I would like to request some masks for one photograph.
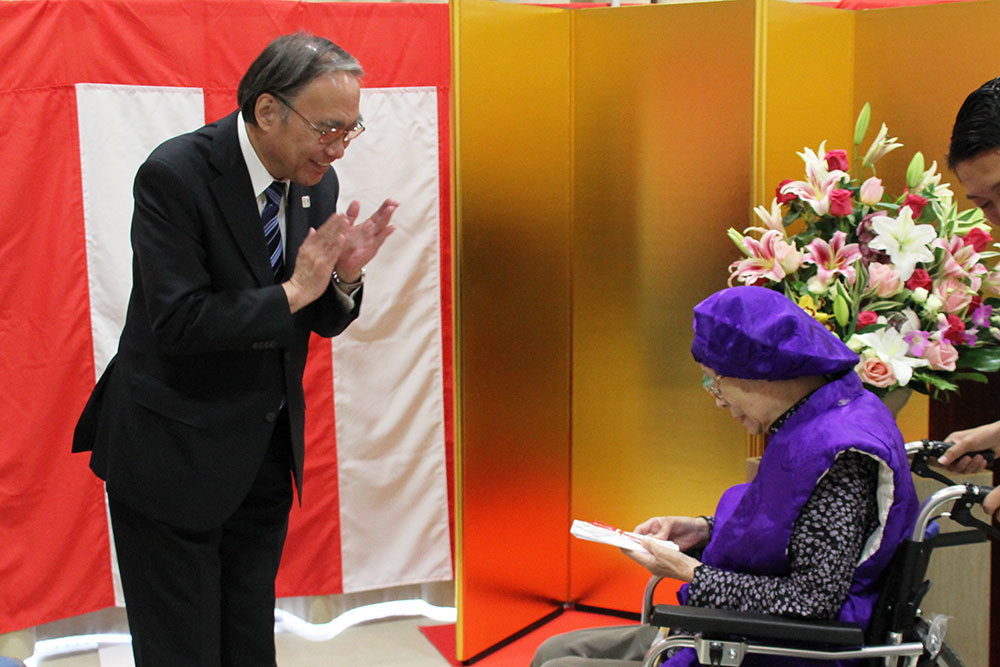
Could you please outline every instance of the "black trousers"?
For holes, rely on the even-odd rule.
[[[195,532],[155,521],[110,498],[110,511],[136,667],[275,667],[274,638],[274,583],[287,531],[292,495],[288,417],[283,409],[281,418],[275,423],[274,436],[250,492],[232,516],[216,529]]]

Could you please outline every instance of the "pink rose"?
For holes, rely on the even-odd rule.
[[[824,157],[827,165],[830,170],[834,170],[847,171],[849,167],[846,150],[842,149],[835,149],[827,152]]]
[[[868,266],[869,274],[869,281],[867,286],[867,290],[874,291],[878,296],[883,298],[892,296],[898,293],[902,289],[903,285],[898,270],[889,265],[873,262]]]
[[[787,184],[794,181],[791,179],[786,179],[781,181],[776,189],[776,198],[779,204],[786,204],[796,200],[798,196],[793,193],[782,193],[782,188]]]
[[[912,291],[918,288],[923,288],[929,290],[932,284],[932,280],[928,272],[924,269],[917,268],[914,271],[910,278],[905,283],[906,288]]]
[[[872,311],[865,310],[858,313],[857,328],[860,329],[877,323],[878,315]]]
[[[884,188],[880,179],[876,177],[870,177],[862,184],[859,193],[859,197],[862,203],[870,206],[880,202],[884,194]]]
[[[843,216],[850,215],[853,211],[850,191],[845,189],[835,189],[830,192],[830,214],[836,216]]]
[[[993,240],[988,232],[979,228],[973,228],[963,239],[963,243],[967,246],[971,245],[977,253],[981,253]]]
[[[896,383],[896,377],[891,366],[875,356],[865,356],[859,363],[855,369],[863,382],[873,386],[883,388],[888,387]]]
[[[924,352],[923,356],[929,363],[932,370],[954,371],[956,368],[956,363],[958,356],[958,352],[954,346],[947,342],[932,341],[927,347]]]
[[[902,204],[905,206],[909,206],[913,214],[913,219],[915,220],[919,218],[923,209],[928,202],[924,197],[911,193],[907,193]]]

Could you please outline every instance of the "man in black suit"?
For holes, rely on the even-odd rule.
[[[294,480],[301,496],[304,444],[304,403],[302,379],[310,333],[337,336],[358,315],[363,289],[363,270],[393,229],[389,221],[398,204],[387,199],[370,218],[357,223],[359,205],[353,201],[344,214],[336,213],[338,182],[331,165],[363,130],[359,109],[361,67],[353,57],[326,39],[300,33],[277,38],[258,56],[238,85],[239,111],[194,132],[174,138],[156,148],[136,174],[132,225],[133,287],[118,351],[94,389],[76,428],[73,451],[92,451],[90,468],[105,481],[137,666],[274,666],[273,630],[274,582],[286,533]]]

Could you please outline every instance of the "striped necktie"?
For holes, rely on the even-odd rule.
[[[273,274],[276,282],[280,282],[283,274],[284,267],[281,232],[279,224],[278,215],[281,200],[285,192],[285,184],[280,181],[274,181],[265,191],[266,201],[262,211],[262,222]]]

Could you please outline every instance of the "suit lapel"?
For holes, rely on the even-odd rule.
[[[236,126],[239,112],[235,112],[218,122],[218,129],[213,140],[211,162],[220,175],[209,185],[227,224],[256,279],[262,286],[273,284],[274,280],[260,223],[260,216],[247,169],[240,150]]]

